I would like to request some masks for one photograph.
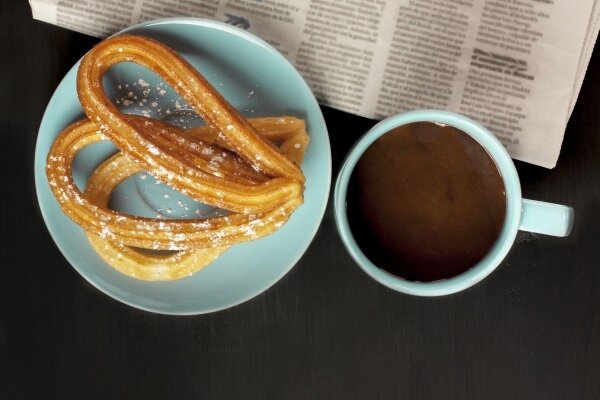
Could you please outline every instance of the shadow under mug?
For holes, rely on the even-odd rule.
[[[526,231],[555,236],[567,236],[570,232],[573,222],[573,211],[571,207],[526,199],[522,198],[519,178],[513,162],[503,145],[493,134],[480,124],[460,114],[435,110],[420,110],[390,117],[378,123],[357,142],[346,158],[338,176],[334,193],[334,208],[336,224],[343,242],[352,257],[367,274],[380,283],[399,292],[421,296],[438,296],[450,294],[469,288],[483,279],[496,269],[512,247],[518,230]],[[379,268],[368,259],[357,244],[349,226],[346,207],[346,199],[349,180],[358,161],[366,149],[378,138],[396,127],[415,122],[434,122],[452,126],[471,136],[483,147],[495,161],[504,183],[506,194],[506,214],[503,227],[497,240],[485,257],[467,271],[448,279],[430,282],[410,281],[391,274]]]

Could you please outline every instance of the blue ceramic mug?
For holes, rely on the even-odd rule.
[[[483,126],[464,116],[449,112],[433,110],[423,110],[410,112],[385,119],[377,124],[361,138],[348,155],[339,173],[335,188],[334,199],[335,220],[343,242],[352,257],[365,272],[378,282],[392,289],[409,294],[423,296],[441,296],[461,291],[477,283],[490,274],[503,260],[514,242],[518,230],[521,230],[555,236],[567,236],[570,232],[573,221],[573,209],[566,206],[530,200],[522,198],[519,178],[513,162],[506,150],[496,137]],[[349,226],[346,208],[346,198],[349,181],[355,166],[366,149],[378,138],[396,127],[415,122],[435,122],[452,126],[468,134],[484,147],[494,160],[502,176],[506,193],[506,214],[503,227],[496,242],[486,256],[471,268],[463,273],[448,279],[430,282],[409,281],[391,274],[379,268],[368,259],[357,244]]]

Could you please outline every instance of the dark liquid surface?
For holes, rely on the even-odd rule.
[[[347,198],[347,213],[352,233],[364,254],[377,266],[397,276],[414,281],[433,281],[456,276],[473,266],[487,254],[497,239],[504,223],[506,207],[505,188],[496,164],[483,147],[467,134],[455,128],[427,122],[419,122],[398,127],[380,137],[365,152],[357,164],[349,183]]]

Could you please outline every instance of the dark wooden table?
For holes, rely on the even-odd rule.
[[[38,127],[48,100],[66,71],[98,40],[33,20],[26,1],[0,1],[1,73],[0,77],[1,173],[0,326],[0,398],[173,398],[297,399],[600,399],[600,97],[600,52],[597,47],[567,132],[558,165],[553,171],[517,162],[525,197],[573,205],[577,214],[572,236],[564,239],[521,234],[506,261],[488,279],[463,293],[441,298],[417,298],[396,293],[369,279],[349,258],[338,237],[330,205],[316,238],[298,265],[272,288],[252,300],[228,310],[204,316],[176,317],[151,314],[123,305],[93,288],[65,261],[48,234],[38,208],[33,179],[33,156]],[[375,122],[324,107],[323,111],[331,134],[334,175],[351,144]]]

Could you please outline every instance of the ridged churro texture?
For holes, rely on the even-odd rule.
[[[139,36],[124,35],[104,40],[92,49],[81,62],[77,78],[77,92],[87,118],[68,126],[56,139],[47,157],[47,175],[50,186],[63,211],[86,231],[91,245],[108,264],[130,276],[147,280],[171,280],[188,276],[210,263],[232,245],[262,237],[276,231],[302,203],[305,177],[299,167],[309,141],[303,120],[288,116],[245,119],[190,64],[169,48],[154,40]],[[133,62],[152,70],[174,89],[206,122],[205,126],[184,130],[156,119],[123,114],[107,97],[102,86],[102,77],[112,65],[123,61]],[[108,200],[114,188],[126,178],[145,170],[161,182],[203,203],[226,210],[226,215],[212,218],[180,219],[157,219],[141,217],[109,209]],[[71,168],[74,158],[82,148],[102,140],[110,140],[120,151],[100,165],[90,177],[83,193],[74,182]],[[146,250],[173,250],[170,254],[155,254]]]

